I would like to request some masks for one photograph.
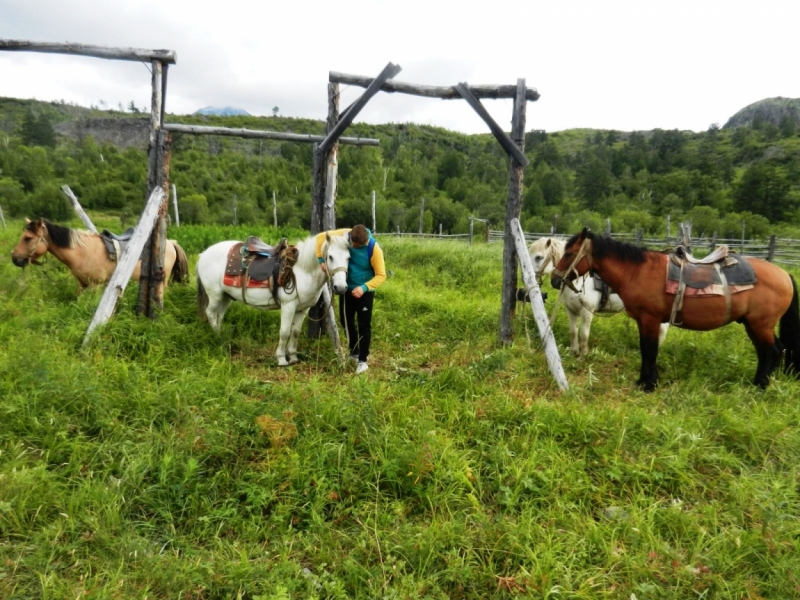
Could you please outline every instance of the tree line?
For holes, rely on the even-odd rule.
[[[525,135],[525,153],[532,161],[525,174],[522,222],[526,231],[570,233],[585,225],[604,231],[607,218],[615,231],[639,231],[662,236],[666,215],[674,221],[690,220],[697,235],[740,236],[743,223],[750,237],[771,233],[800,238],[800,137],[795,121],[783,119],[779,125],[761,121],[727,130],[713,124],[704,133],[657,129],[646,133],[580,129],[559,132],[531,131]],[[372,191],[377,196],[377,230],[467,232],[471,215],[488,220],[491,228],[503,228],[507,190],[508,158],[491,135],[466,135],[439,128],[406,123],[380,125],[354,124],[348,135],[379,138],[381,147],[340,147],[337,224],[372,223]],[[145,200],[147,172],[146,149],[99,143],[89,136],[73,140],[57,134],[57,124],[77,118],[137,118],[138,109],[105,111],[44,102],[0,99],[0,206],[11,216],[44,216],[58,221],[72,217],[71,207],[59,189],[67,183],[87,209],[136,218]],[[310,214],[312,149],[309,144],[175,134],[170,175],[178,190],[182,223],[242,223],[257,226],[272,224],[272,201],[276,196],[279,225],[308,229]],[[324,134],[324,122],[284,117],[251,117],[173,116],[169,121]]]

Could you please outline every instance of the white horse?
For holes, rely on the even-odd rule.
[[[297,260],[292,268],[294,275],[293,284],[279,288],[275,293],[269,288],[248,288],[243,299],[247,305],[266,310],[281,309],[280,339],[275,354],[279,366],[287,366],[298,362],[297,353],[298,340],[301,328],[309,309],[318,302],[325,284],[331,280],[334,293],[341,296],[347,289],[346,275],[349,264],[349,240],[344,236],[327,236],[323,247],[323,254],[327,267],[327,274],[317,260],[315,235],[296,244],[298,252]],[[198,310],[201,318],[208,320],[214,330],[220,332],[222,319],[232,300],[243,301],[242,288],[225,285],[223,279],[229,251],[236,241],[224,241],[213,245],[200,254],[196,269],[198,284]]]
[[[588,354],[588,342],[592,320],[595,313],[618,313],[625,310],[621,298],[604,284],[600,284],[591,274],[587,274],[574,280],[575,291],[566,286],[559,296],[566,308],[569,319],[570,347],[572,354],[579,357]],[[543,277],[551,272],[563,256],[565,240],[553,237],[543,237],[532,243],[529,247],[531,261],[540,285]],[[659,347],[662,343],[668,331],[669,324],[662,324],[659,336]]]

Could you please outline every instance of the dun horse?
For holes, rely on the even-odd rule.
[[[756,279],[751,287],[744,286],[738,293],[719,295],[685,295],[680,310],[680,322],[674,323],[683,328],[702,331],[716,329],[734,321],[742,324],[755,348],[758,360],[754,384],[764,388],[769,384],[770,375],[780,364],[783,351],[785,371],[800,374],[800,316],[797,287],[793,278],[781,268],[761,259],[737,257],[739,261],[746,261],[752,268]],[[550,277],[553,286],[558,288],[564,281],[569,282],[593,269],[619,294],[624,304],[626,313],[637,322],[640,337],[641,369],[638,384],[646,391],[654,391],[658,377],[657,364],[659,326],[675,317],[675,293],[668,293],[666,284],[669,255],[596,235],[585,229],[566,241],[564,254]],[[775,328],[780,322],[780,334],[776,340]]]
[[[73,276],[79,281],[81,289],[106,283],[111,277],[117,265],[109,256],[104,243],[100,235],[83,230],[78,230],[52,223],[44,219],[39,219],[34,221],[27,220],[21,238],[12,252],[12,262],[19,267],[24,267],[31,263],[40,264],[39,259],[49,252],[68,267]],[[169,279],[178,283],[188,281],[189,272],[186,254],[179,244],[174,240],[168,240],[165,249],[164,269],[170,275]],[[132,279],[138,281],[140,272],[141,260],[133,272]],[[166,288],[166,279],[161,285]]]

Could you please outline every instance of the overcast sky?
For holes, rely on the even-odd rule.
[[[206,106],[234,106],[255,115],[270,115],[276,105],[281,115],[321,119],[327,114],[326,84],[329,70],[375,77],[389,61],[404,68],[396,80],[432,85],[477,84],[515,84],[519,77],[542,95],[539,101],[528,104],[527,129],[561,130],[580,127],[627,131],[659,128],[704,131],[713,123],[723,124],[738,110],[765,97],[800,97],[799,0],[485,0],[481,2],[428,0],[342,0],[334,3],[315,0],[191,0],[0,0],[0,39],[176,50],[178,63],[169,69],[167,112],[184,115]],[[0,51],[0,96],[68,101],[83,105],[135,105],[150,108],[150,76],[144,64],[72,56]],[[380,93],[357,118],[371,123],[406,122],[435,125],[468,133],[488,132],[488,128],[465,102]],[[511,100],[483,101],[500,126],[510,130]],[[342,88],[342,108],[357,98],[363,88]]]

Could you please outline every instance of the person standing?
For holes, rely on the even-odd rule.
[[[339,313],[341,324],[345,329],[349,345],[350,359],[357,362],[356,375],[368,371],[367,360],[370,352],[371,338],[371,328],[375,291],[385,280],[386,276],[384,257],[382,249],[365,226],[359,224],[350,229],[339,229],[328,232],[322,232],[316,236],[317,256],[322,269],[328,271],[322,253],[322,248],[327,234],[348,236],[350,245],[350,258],[347,279],[347,292],[339,299]]]

